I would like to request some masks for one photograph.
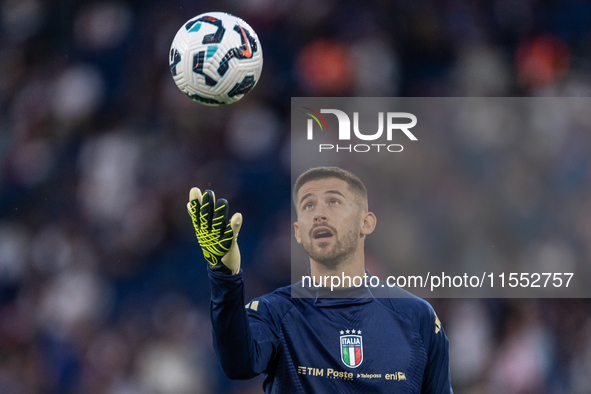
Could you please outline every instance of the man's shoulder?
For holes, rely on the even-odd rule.
[[[273,300],[271,301],[279,303],[292,304],[291,293],[291,285],[287,285],[289,286],[284,286],[277,289],[258,298],[261,298],[259,299]]]
[[[255,298],[246,305],[247,309],[258,311],[262,307],[261,311],[265,311],[269,313],[284,315],[294,308],[302,309],[306,307],[306,303],[304,299],[292,298],[292,285],[281,287],[274,291]]]
[[[395,312],[400,314],[415,322],[420,322],[426,320],[431,320],[431,317],[434,316],[434,312],[433,308],[429,302],[421,298],[414,295],[406,290],[399,287],[392,287],[387,289],[387,297],[383,298],[380,298],[380,301]]]

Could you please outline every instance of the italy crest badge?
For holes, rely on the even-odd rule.
[[[361,332],[360,330],[346,330],[344,331],[340,331],[341,335],[340,338],[341,360],[347,367],[356,368],[363,362],[363,346]]]

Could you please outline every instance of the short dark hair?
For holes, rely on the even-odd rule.
[[[314,180],[332,178],[340,179],[346,182],[351,190],[356,194],[360,201],[360,206],[367,208],[367,190],[364,184],[357,176],[350,172],[341,168],[332,166],[322,166],[308,169],[304,172],[296,179],[293,190],[293,198],[294,204],[297,208],[297,194],[300,188],[306,183]]]

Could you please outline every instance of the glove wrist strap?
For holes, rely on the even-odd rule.
[[[232,271],[226,266],[223,263],[219,262],[216,266],[209,264],[210,269],[215,272],[219,274],[230,275],[232,275]]]

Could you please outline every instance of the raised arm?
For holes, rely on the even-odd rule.
[[[242,215],[236,212],[229,221],[229,206],[227,201],[221,197],[216,203],[213,191],[207,189],[203,195],[198,188],[191,188],[187,209],[192,219],[198,241],[208,265],[208,272],[211,288],[210,313],[215,351],[224,372],[230,379],[249,379],[267,370],[278,349],[279,343],[276,326],[270,315],[262,313],[249,317],[245,307],[243,278],[240,266],[240,254],[237,242],[237,238],[242,222]]]

